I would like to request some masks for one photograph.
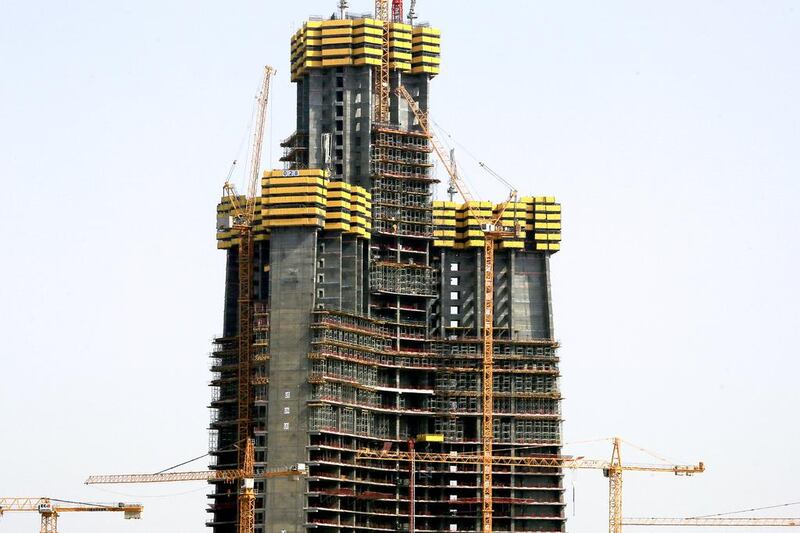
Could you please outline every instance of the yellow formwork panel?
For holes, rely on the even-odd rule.
[[[334,222],[326,222],[324,228],[326,230],[334,231],[338,230],[343,231],[350,231],[350,223]]]
[[[381,64],[381,60],[378,58],[363,57],[365,58],[359,58],[354,60],[353,65],[371,65],[378,66]]]
[[[329,191],[329,192],[326,204],[327,209],[342,208],[350,210],[352,204],[349,198],[344,198],[338,199],[331,195],[335,193],[334,191]]]
[[[324,30],[334,28],[351,28],[354,24],[354,19],[333,19],[331,20],[327,20],[321,21],[320,27]]]
[[[412,45],[428,45],[439,46],[441,43],[441,39],[438,37],[422,35],[415,35],[412,39]]]
[[[327,59],[323,60],[323,67],[347,66],[352,65],[353,61],[352,57],[345,57],[347,58]]]
[[[440,69],[432,67],[424,66],[413,66],[412,69],[412,74],[420,74],[422,73],[435,75],[440,73]]]
[[[413,28],[414,35],[420,35],[439,36],[441,35],[441,31],[439,28],[418,26]]]
[[[464,211],[468,209],[473,209],[471,210],[479,209],[484,210],[482,209],[494,210],[494,205],[489,201],[471,201],[464,203],[458,207],[459,210]]]
[[[359,66],[360,65],[379,66],[381,63],[381,58],[377,57],[367,56],[362,56],[360,57],[354,57],[353,61],[353,65]]]
[[[339,47],[341,48],[327,48],[322,50],[323,61],[331,56],[341,57],[342,56],[351,56],[351,48],[347,47],[348,48]]]
[[[340,45],[344,44],[351,45],[354,39],[350,36],[345,36],[343,37],[323,37],[321,45],[323,46]]]
[[[379,27],[372,27],[367,26],[359,28],[353,30],[353,36],[355,37],[363,35],[368,36],[377,36],[380,43],[383,33],[383,29]]]
[[[278,217],[282,218],[286,217],[303,216],[307,217],[318,216],[324,216],[325,212],[322,208],[306,207],[280,208],[271,207],[262,210],[262,215],[266,220]]]
[[[412,45],[412,52],[416,53],[421,52],[425,52],[438,54],[441,52],[440,47],[436,45],[422,44]],[[420,56],[426,59],[433,59],[430,57]]]
[[[438,67],[440,63],[440,57],[432,57],[424,56],[422,57],[418,56],[414,56],[412,62],[413,60],[414,65],[436,67]]]
[[[360,19],[355,19],[354,26],[359,26],[364,25],[377,27],[382,28],[384,22],[377,19],[367,17]]]
[[[266,177],[276,178],[287,177],[328,177],[329,175],[328,171],[321,169],[301,169],[299,170],[279,170],[265,171],[263,176]]]
[[[314,218],[297,218],[295,219],[282,219],[270,220],[265,223],[269,227],[280,227],[303,226],[322,226],[323,224],[320,219]]]
[[[280,195],[282,196],[291,195],[296,196],[311,195],[315,195],[325,196],[325,191],[323,187],[315,186],[286,186],[280,187],[270,184],[269,184],[265,197],[272,197]]]
[[[360,47],[362,48],[357,48],[353,50],[353,56],[359,56],[363,55],[376,57],[380,59],[382,54],[381,50],[376,48],[364,47]]]
[[[326,221],[330,221],[333,222],[337,221],[344,222],[351,222],[351,216],[349,213],[337,212],[327,212],[325,217]]]
[[[324,187],[326,182],[324,178],[307,176],[287,177],[279,176],[281,177],[274,177],[268,176],[262,178],[262,184],[265,186],[279,187],[286,186],[295,186],[300,185]]]
[[[321,39],[336,37],[352,36],[352,28],[324,28],[321,32]]]
[[[382,39],[379,37],[373,37],[368,35],[364,36],[353,37],[352,42],[353,45],[364,44],[373,44],[379,47],[382,45]]]
[[[315,196],[303,196],[281,197],[268,197],[263,200],[263,204],[270,206],[275,206],[283,204],[308,204],[309,206],[320,205],[324,205],[325,201],[325,197]]]

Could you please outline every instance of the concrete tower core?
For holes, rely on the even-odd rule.
[[[291,39],[292,80],[297,86],[297,127],[284,141],[284,169],[264,172],[255,235],[253,270],[254,320],[253,432],[256,452],[256,471],[306,463],[308,476],[256,480],[256,530],[264,533],[408,531],[413,513],[416,532],[481,531],[481,466],[418,462],[411,480],[408,463],[358,459],[358,449],[407,450],[412,439],[417,451],[479,453],[481,446],[483,234],[473,212],[489,216],[498,207],[488,201],[467,205],[433,199],[432,149],[409,107],[392,90],[402,84],[426,112],[431,79],[439,73],[440,31],[427,25],[390,24],[390,123],[374,123],[373,76],[381,62],[383,22],[350,16],[306,22]],[[525,197],[507,207],[503,223],[522,226],[522,235],[500,241],[495,256],[495,337],[494,420],[495,455],[560,454],[561,428],[558,356],[552,321],[549,260],[560,247],[561,207],[552,197]],[[224,329],[212,352],[213,389],[210,449],[217,469],[237,468],[237,429],[238,239],[228,222],[232,204],[223,200],[218,207],[218,247],[227,253]],[[524,467],[494,467],[494,532],[558,532],[566,528],[561,471]],[[215,533],[236,533],[236,485],[213,481],[209,525]]]

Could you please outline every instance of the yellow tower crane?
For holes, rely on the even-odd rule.
[[[36,498],[0,497],[0,516],[7,512],[39,512],[41,519],[40,533],[57,533],[58,516],[62,513],[73,512],[123,512],[125,519],[140,519],[144,507],[139,504],[119,503],[109,504],[74,502],[52,498]]]
[[[390,15],[389,0],[375,0],[375,18],[382,22],[383,27],[382,34],[382,53],[380,65],[375,69],[374,76],[374,122],[382,124],[388,123],[390,119],[390,113],[389,109],[390,99]]]
[[[488,533],[492,532],[492,497],[493,416],[494,394],[493,390],[494,358],[493,336],[494,332],[494,254],[497,241],[503,238],[518,236],[521,230],[519,226],[512,228],[503,227],[501,221],[507,205],[517,199],[517,190],[503,180],[510,190],[508,197],[493,214],[489,220],[472,208],[475,206],[474,198],[466,185],[459,177],[454,164],[447,156],[444,148],[433,133],[428,114],[422,111],[414,99],[403,86],[399,86],[396,91],[399,96],[404,99],[415,116],[420,126],[430,141],[435,152],[450,176],[450,186],[456,189],[465,202],[471,216],[478,220],[484,236],[484,264],[482,333],[483,347],[482,404],[482,450],[483,454],[482,469],[482,532]]]
[[[232,205],[232,227],[239,233],[239,244],[238,344],[238,405],[237,426],[239,442],[248,442],[247,446],[239,446],[238,467],[243,473],[243,481],[238,498],[238,533],[252,533],[254,526],[255,495],[253,484],[254,459],[251,441],[252,435],[252,415],[253,357],[252,282],[254,245],[252,228],[256,209],[261,157],[268,104],[271,78],[276,71],[272,66],[265,66],[260,92],[258,96],[252,144],[250,153],[249,172],[246,195],[242,197],[238,194],[234,185],[227,179],[222,192]]]
[[[88,477],[84,484],[127,484],[160,483],[195,481],[212,481],[216,480],[231,483],[240,481],[239,506],[240,513],[249,509],[254,510],[254,505],[241,505],[242,500],[250,499],[255,500],[254,485],[254,480],[281,477],[302,476],[307,473],[306,465],[302,463],[287,467],[257,473],[253,473],[253,446],[252,439],[247,439],[244,454],[246,458],[246,467],[237,469],[181,472],[164,472],[152,474],[117,474],[93,475]],[[254,517],[252,513],[248,516],[244,516],[245,520],[240,520],[238,531],[242,533],[254,533]],[[243,527],[250,527],[245,531]]]
[[[194,481],[217,481],[232,482],[243,479],[244,470],[237,469],[233,470],[215,470],[180,472],[166,472],[151,474],[141,473],[137,474],[117,474],[93,475],[88,477],[84,484],[126,484],[159,483]],[[306,474],[306,465],[301,463],[290,467],[266,471],[253,475],[253,479],[262,479],[280,477],[300,476]]]
[[[623,523],[621,515],[622,503],[622,473],[626,471],[668,473],[676,475],[688,476],[705,471],[705,466],[701,461],[696,465],[650,464],[622,464],[619,449],[621,440],[615,437],[611,461],[607,461],[580,457],[545,455],[537,455],[525,457],[497,456],[487,457],[491,466],[530,467],[553,469],[562,469],[566,468],[602,470],[609,479],[609,533],[620,533]],[[409,461],[435,463],[485,465],[487,460],[486,454],[432,453],[411,451],[407,452],[363,449],[357,453],[357,458],[363,460],[373,459],[391,461]],[[492,533],[491,529],[483,529],[483,533]],[[483,518],[484,528],[487,524],[484,513]],[[483,495],[486,491],[484,486]]]

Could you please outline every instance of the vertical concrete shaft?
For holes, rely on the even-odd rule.
[[[271,313],[269,407],[267,446],[267,462],[273,467],[289,466],[306,461],[307,427],[306,402],[308,395],[308,354],[310,350],[310,323],[314,300],[317,231],[313,228],[277,228],[272,231],[270,257],[272,286],[270,307]],[[302,478],[271,478],[266,481],[265,506],[266,532],[300,533],[305,531],[304,496],[306,481]]]

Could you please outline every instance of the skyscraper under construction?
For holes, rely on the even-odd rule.
[[[255,530],[267,533],[399,531],[482,531],[482,465],[465,463],[389,460],[359,455],[361,449],[469,456],[482,453],[483,336],[494,338],[493,415],[494,455],[514,457],[560,453],[561,427],[558,359],[552,319],[549,264],[560,243],[561,209],[552,197],[523,197],[502,207],[488,202],[457,203],[433,199],[433,145],[409,103],[395,91],[402,86],[425,114],[431,81],[439,73],[440,31],[426,24],[383,21],[372,15],[353,15],[344,10],[327,20],[310,19],[291,37],[291,77],[297,88],[297,127],[282,143],[284,169],[264,171],[255,219],[249,289],[252,296],[249,414],[257,470],[304,463],[308,475],[256,480]],[[218,205],[218,248],[226,251],[227,261],[223,336],[216,340],[213,354],[211,451],[217,470],[241,467],[240,412],[240,239],[229,223],[233,203],[227,198]],[[493,531],[540,532],[565,531],[561,471],[517,466],[494,466],[492,481]],[[503,225],[519,230],[496,241],[493,274],[494,324],[484,332],[484,219],[501,212]],[[209,526],[217,533],[237,531],[236,486],[216,480],[211,496]],[[388,109],[380,110],[380,91],[388,92]],[[388,60],[388,79],[381,84],[381,65]]]

